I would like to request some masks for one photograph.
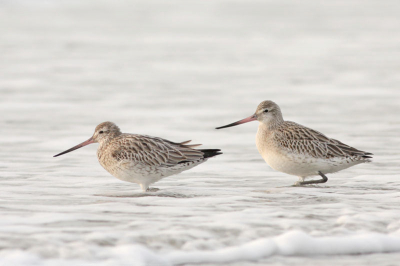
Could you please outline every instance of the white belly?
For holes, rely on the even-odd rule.
[[[140,185],[143,191],[146,191],[150,184],[154,183],[165,177],[181,173],[181,172],[189,169],[207,160],[203,159],[199,161],[180,164],[173,166],[169,166],[149,165],[128,161],[123,161],[119,162],[107,167],[102,164],[103,167],[111,174],[117,178],[121,180],[133,183],[136,183]]]
[[[112,168],[109,172],[116,177],[121,180],[134,183],[141,184],[151,184],[158,181],[164,177],[172,175],[168,173],[167,169],[158,167],[145,165],[138,163],[121,163],[117,166]]]
[[[356,164],[361,163],[360,161],[348,161],[344,159],[322,159],[304,155],[286,154],[282,152],[272,151],[265,151],[261,154],[263,158],[270,167],[277,171],[300,177],[306,177],[318,175],[319,170],[320,171],[325,174],[332,173],[345,169]]]

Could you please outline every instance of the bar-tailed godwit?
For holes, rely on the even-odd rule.
[[[139,184],[143,191],[150,191],[149,185],[156,182],[165,177],[176,174],[194,167],[204,162],[209,158],[222,154],[219,149],[193,149],[193,147],[200,146],[201,144],[190,145],[188,141],[177,143],[166,140],[161,138],[142,135],[122,133],[117,125],[111,122],[103,122],[97,126],[92,137],[86,141],[54,156],[56,157],[80,148],[92,143],[99,143],[97,154],[98,159],[103,168],[118,179]]]
[[[290,121],[284,121],[281,111],[278,105],[272,101],[263,101],[258,106],[255,113],[251,116],[242,120],[217,128],[218,129],[230,127],[256,120],[260,121],[256,138],[256,145],[260,154],[269,166],[275,170],[292,175],[299,176],[299,181],[294,185],[303,185],[327,182],[326,174],[337,172],[360,163],[369,162],[371,157],[372,153],[364,152],[349,146],[337,140],[329,138],[323,134],[317,131]],[[306,178],[318,175],[323,179],[305,181]]]

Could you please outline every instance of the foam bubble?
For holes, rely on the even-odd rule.
[[[165,255],[170,259],[173,264],[198,263],[210,263],[214,262],[223,263],[237,261],[257,260],[275,255],[288,256],[309,256],[324,255],[328,256],[335,255],[348,255],[378,253],[396,252],[400,252],[400,238],[395,236],[372,233],[350,236],[320,237],[313,237],[301,231],[291,231],[282,235],[272,238],[259,239],[237,247],[230,247],[212,251],[194,251],[188,252],[178,251]]]

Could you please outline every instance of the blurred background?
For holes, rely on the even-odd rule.
[[[279,193],[251,195],[254,188],[273,188],[292,184],[297,178],[273,171],[265,164],[255,148],[256,122],[218,132],[214,128],[252,115],[260,101],[269,99],[279,104],[285,119],[301,123],[358,148],[375,154],[375,163],[347,169],[331,178],[328,184],[336,192],[352,193],[362,183],[360,194],[368,198],[371,189],[392,189],[398,191],[400,112],[400,2],[396,0],[297,1],[255,0],[174,1],[138,0],[126,1],[78,0],[0,0],[0,146],[0,181],[3,216],[1,248],[13,250],[24,250],[36,256],[70,259],[81,258],[90,260],[90,255],[74,253],[74,247],[106,244],[116,246],[128,235],[122,243],[140,243],[153,250],[167,251],[171,249],[210,249],[244,243],[262,236],[274,236],[296,228],[315,235],[341,235],[343,227],[351,233],[368,231],[390,233],[400,229],[398,207],[392,206],[398,198],[391,194],[384,201],[392,207],[381,220],[376,218],[382,213],[379,204],[363,211],[358,197],[340,203],[336,217],[329,213],[310,223],[308,213],[315,211],[315,206],[304,209],[297,205],[324,196],[310,191],[299,196],[288,189],[284,206],[296,210],[296,217],[279,226],[282,204],[274,202]],[[150,203],[146,198],[99,198],[108,204],[91,218],[85,218],[93,207],[85,204],[100,204],[98,194],[139,192],[138,186],[122,182],[112,177],[98,165],[94,145],[56,159],[51,156],[89,138],[97,124],[107,120],[115,122],[125,132],[151,135],[178,141],[191,139],[207,148],[222,148],[225,154],[177,177],[163,180],[156,186],[168,191],[193,193],[193,197],[211,196],[208,208],[217,208],[198,214],[192,213],[194,219],[182,224],[174,235],[162,226],[164,222],[173,226],[181,214],[178,208],[171,217],[158,212],[164,203],[173,208],[177,207],[166,199],[157,207],[148,206],[152,219],[131,209],[118,209],[122,201],[130,206]],[[265,214],[257,226],[251,218],[238,221],[228,233],[219,234],[222,224],[214,227],[208,223],[229,208],[249,211],[262,197],[278,212]],[[104,220],[100,227],[118,235],[81,239],[82,234],[91,234],[94,229],[84,219]],[[241,195],[244,188],[248,193],[247,205],[240,200],[227,202],[220,198],[212,200],[215,195]],[[202,234],[212,234],[205,240],[195,233],[189,236],[192,225],[201,222],[201,217],[205,217]],[[67,245],[62,231],[67,226],[76,237],[71,247]],[[119,210],[121,217],[108,221],[110,205]],[[150,236],[150,231],[164,237],[161,243]],[[42,228],[50,228],[61,235],[47,235]],[[327,223],[332,230],[317,230],[316,224],[326,228]],[[345,213],[355,219],[338,220]],[[132,233],[132,227],[138,227],[143,231]],[[358,214],[367,211],[370,219]],[[267,226],[261,221],[268,221],[275,225]],[[278,262],[293,264],[291,259]],[[122,225],[127,225],[119,231],[114,228]],[[349,190],[340,190],[346,183]]]
[[[1,106],[4,110],[3,123],[42,123],[41,128],[48,126],[48,120],[55,127],[72,125],[90,121],[89,128],[102,121],[109,119],[132,126],[131,130],[139,130],[143,124],[161,123],[161,127],[182,128],[198,119],[209,120],[206,125],[212,128],[226,122],[222,117],[229,113],[233,119],[252,113],[259,102],[266,99],[274,100],[282,107],[285,117],[310,122],[319,117],[335,122],[340,119],[344,124],[351,115],[351,123],[358,123],[360,119],[370,122],[369,115],[372,111],[382,113],[399,105],[400,34],[399,1],[393,1],[197,1],[66,1],[60,0],[14,1],[2,0],[0,4],[1,50]],[[339,114],[344,108],[350,112],[347,117]],[[189,112],[191,121],[181,118]],[[137,112],[144,107],[150,112]],[[156,108],[158,116],[152,113]],[[19,113],[18,117],[9,116]]]

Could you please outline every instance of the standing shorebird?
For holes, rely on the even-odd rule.
[[[294,185],[303,185],[319,183],[325,183],[328,179],[325,174],[333,173],[364,162],[370,162],[372,153],[361,151],[347,145],[337,140],[329,138],[318,131],[314,130],[290,121],[284,121],[281,111],[278,105],[272,101],[263,101],[258,106],[255,113],[252,116],[225,126],[219,127],[216,129],[226,128],[253,121],[258,120],[259,124],[258,131],[256,137],[256,144],[259,152],[268,165],[275,170],[299,177],[299,181]],[[306,178],[317,175],[321,175],[322,179],[305,181]]]
[[[103,122],[97,126],[92,137],[86,141],[54,156],[56,157],[75,150],[92,143],[99,143],[97,154],[98,159],[103,168],[118,179],[139,184],[143,191],[153,191],[157,189],[149,189],[149,185],[156,182],[165,177],[176,174],[194,167],[204,162],[209,158],[222,154],[219,149],[192,149],[202,144],[188,145],[189,141],[178,143],[173,142],[160,138],[142,135],[122,133],[117,125],[111,122]]]

